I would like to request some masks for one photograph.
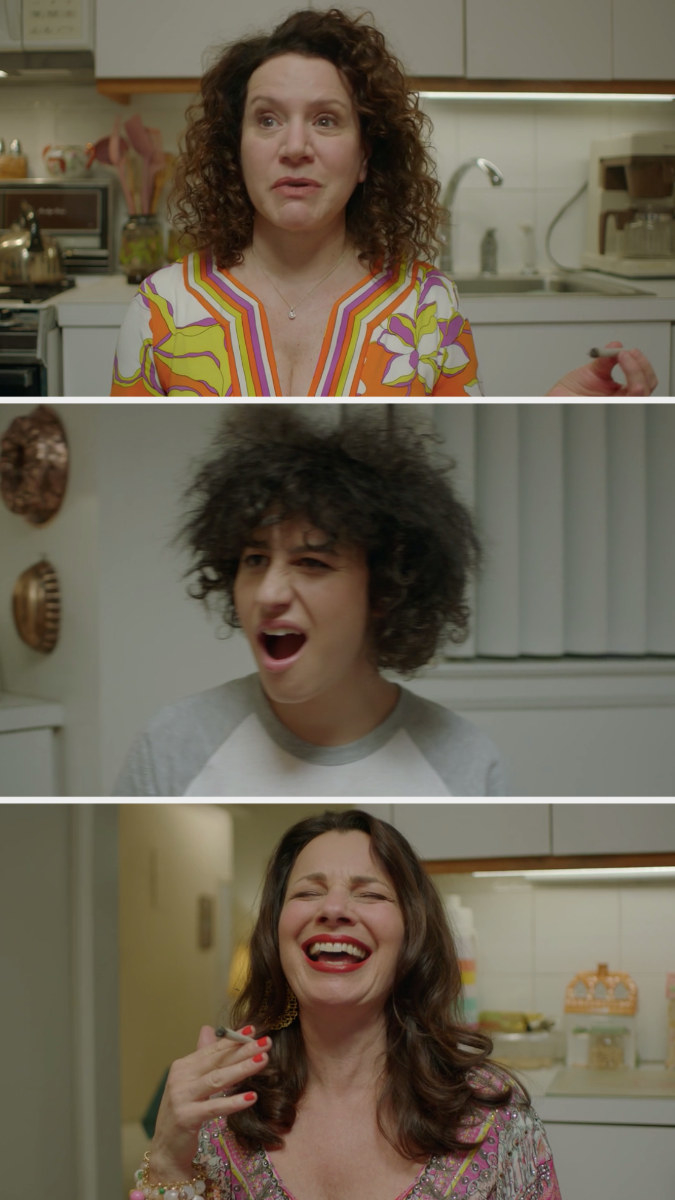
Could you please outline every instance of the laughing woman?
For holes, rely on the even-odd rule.
[[[489,1060],[490,1038],[462,1026],[458,1016],[461,970],[439,897],[408,842],[390,825],[358,810],[307,818],[285,833],[268,866],[257,923],[250,943],[250,975],[230,1019],[252,1040],[242,1046],[203,1027],[197,1051],[172,1065],[146,1165],[132,1200],[154,1196],[153,1189],[173,1187],[180,1198],[197,1188],[210,1200],[395,1200],[561,1200],[545,1132],[521,1085]]]

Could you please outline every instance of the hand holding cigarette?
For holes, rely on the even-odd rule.
[[[658,381],[652,365],[639,349],[626,350],[619,341],[602,347],[594,347],[588,352],[592,362],[567,373],[548,394],[552,396],[614,398],[633,396],[637,397],[650,395],[657,386]],[[615,379],[612,372],[617,365],[625,375],[625,382]]]
[[[256,1102],[257,1093],[250,1090],[237,1091],[238,1087],[267,1066],[272,1040],[268,1037],[255,1038],[255,1029],[250,1025],[238,1031],[222,1026],[216,1030],[206,1025],[200,1032],[197,1049],[171,1065],[157,1118],[154,1136],[150,1148],[150,1180],[188,1180],[193,1173],[192,1161],[197,1150],[199,1131],[203,1123],[247,1108]]]

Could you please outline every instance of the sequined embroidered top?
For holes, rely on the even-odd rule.
[[[179,263],[160,269],[143,282],[128,311],[119,334],[111,395],[223,397],[282,395],[267,318],[262,302],[227,271],[218,269],[210,253],[192,253]],[[312,396],[412,396],[481,394],[471,328],[459,311],[456,289],[446,275],[429,264],[414,262],[395,269],[368,274],[333,305],[308,393]]]
[[[449,1196],[456,1200],[562,1200],[550,1149],[540,1118],[529,1105],[510,1104],[487,1112],[485,1116],[466,1128],[463,1137],[467,1144],[466,1152],[433,1155],[421,1169],[414,1183],[394,1200],[440,1200]],[[201,1132],[198,1158],[217,1187],[223,1200],[295,1200],[276,1172],[264,1150],[249,1151],[242,1148],[222,1121],[217,1120],[204,1126]]]

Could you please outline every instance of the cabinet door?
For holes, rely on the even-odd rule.
[[[97,0],[96,47],[96,73],[99,78],[198,78],[211,60],[213,50],[237,38],[268,30],[289,13],[288,0],[256,0],[247,6],[224,5],[221,0],[196,0],[188,7],[171,0],[101,0]]]
[[[8,731],[0,734],[0,796],[9,797],[49,796],[57,794],[56,772],[54,758],[54,734],[50,728]]]
[[[632,0],[613,0],[613,76],[618,79],[660,79],[667,80],[673,78],[673,47],[675,43],[675,5],[672,0],[644,0],[638,5]]]
[[[407,0],[373,0],[367,6],[367,11],[373,14],[375,23],[385,36],[390,47],[399,58],[410,76],[460,76],[464,74],[464,49],[462,0],[418,0],[418,4],[412,4]],[[348,6],[345,11],[353,12],[362,11]]]
[[[669,322],[574,322],[482,324],[479,317],[473,317],[471,297],[462,301],[461,308],[473,327],[480,375],[486,396],[544,396],[563,374],[588,360],[589,347],[617,339],[627,346],[639,346],[653,364],[659,381],[655,395],[668,395],[670,368],[671,328]],[[541,306],[549,301],[542,299]]]
[[[560,79],[610,79],[612,70],[611,37],[611,0],[568,0],[564,5],[552,0],[466,0],[467,77],[471,78]]]
[[[675,852],[675,804],[616,804],[600,805],[586,804],[552,805],[552,837],[553,853],[557,855],[665,853]]]
[[[510,804],[457,804],[450,802],[438,804],[393,804],[392,822],[409,840],[422,859],[429,860],[514,857],[549,854],[549,806],[545,804],[529,805]]]
[[[63,329],[63,395],[67,397],[105,397],[110,395],[115,350],[119,329],[108,327],[69,327]]]
[[[635,1200],[637,1196],[672,1197],[675,1174],[675,1131],[669,1127],[606,1125],[583,1125],[547,1123],[546,1130],[552,1150],[562,1196],[574,1200],[583,1197],[599,1200]],[[639,1119],[639,1099],[635,1102],[637,1123]]]

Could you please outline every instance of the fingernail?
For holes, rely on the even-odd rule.
[[[265,1059],[263,1054],[258,1054],[254,1056],[253,1057],[252,1061],[255,1062],[261,1062]]]
[[[266,1037],[262,1037],[257,1040],[257,1044],[262,1047],[266,1046],[268,1042],[268,1038]]]
[[[244,1099],[247,1101],[251,1101],[255,1100],[256,1096],[256,1093],[252,1092],[248,1092],[244,1094]]]
[[[246,1036],[250,1036],[253,1032],[253,1026],[248,1025],[241,1030],[242,1034]]]

